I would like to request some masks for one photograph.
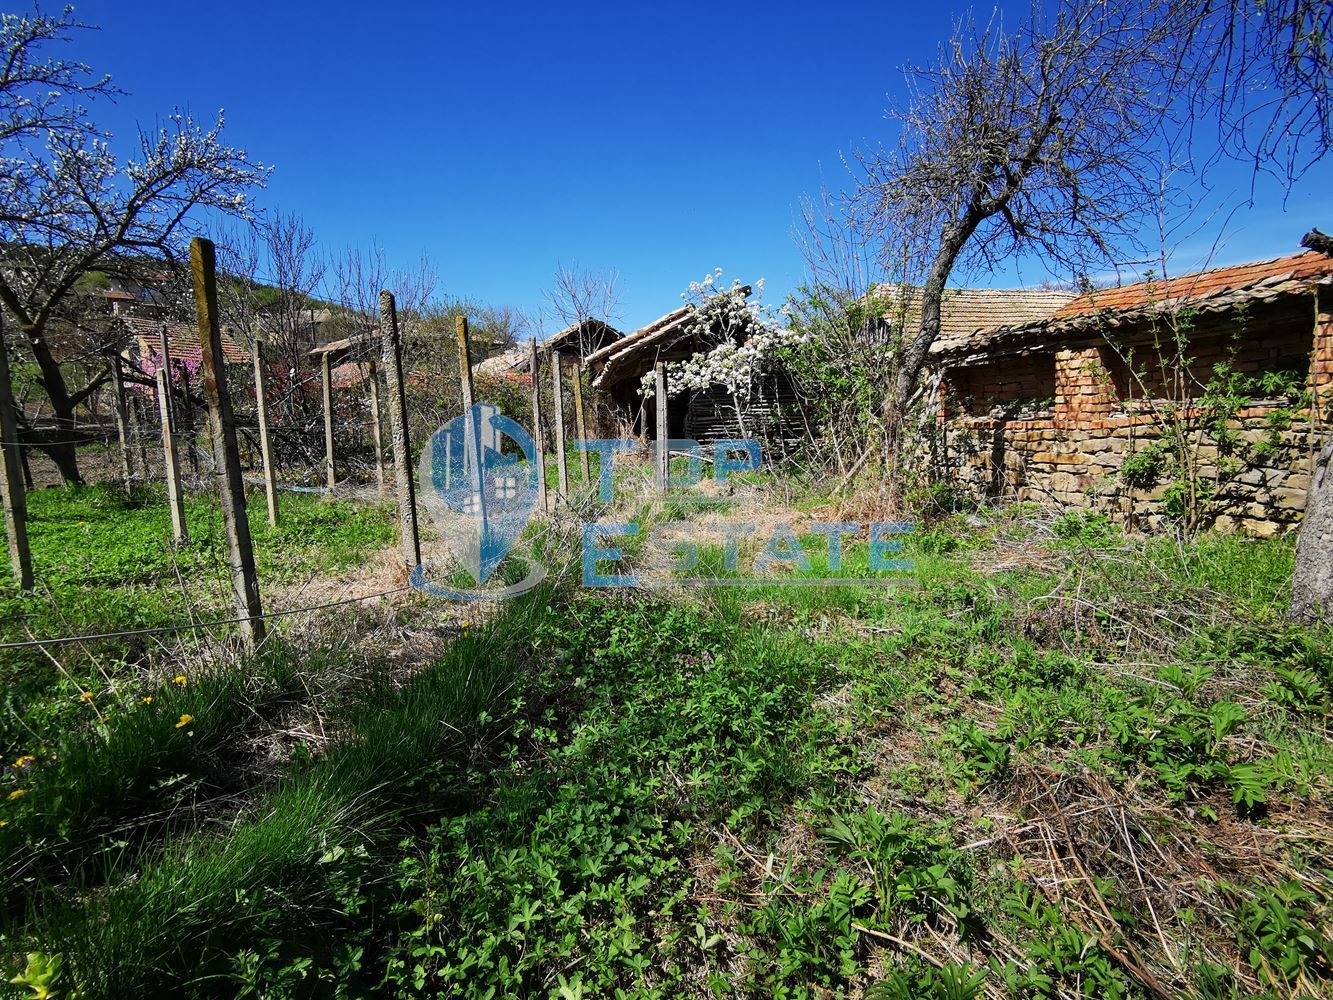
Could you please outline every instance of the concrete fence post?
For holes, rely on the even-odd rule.
[[[540,366],[536,340],[534,337],[530,342],[529,363],[531,382],[532,420],[532,437],[534,444],[535,464],[538,482],[538,508],[544,512],[549,509],[545,470],[544,449],[540,393]]]
[[[333,404],[330,354],[324,351],[321,356],[322,395],[324,418],[326,485],[331,495],[336,485],[336,479],[334,453]]]
[[[209,426],[238,614],[240,632],[247,648],[252,652],[266,635],[246,506],[246,498],[233,412],[227,385],[217,304],[215,250],[212,241],[195,237],[191,242],[191,263],[202,360],[201,373],[208,410]]]
[[[397,498],[404,559],[410,570],[421,564],[421,559],[405,390],[405,383],[395,301],[391,292],[385,290],[380,293],[379,307],[380,315],[381,361],[389,397],[389,413]]]
[[[569,478],[565,446],[564,404],[563,395],[562,368],[560,356],[553,349],[550,353],[552,377],[554,445],[557,463],[558,477],[558,497],[568,502],[569,496]]]
[[[120,353],[116,351],[110,359],[113,395],[113,402],[121,460],[121,470],[127,494],[132,490],[134,470],[131,451],[129,425],[123,369],[123,360]]]
[[[587,438],[587,430],[582,387],[583,364],[581,359],[576,359],[573,369],[573,400],[575,416],[575,431],[579,441],[586,442]],[[584,488],[591,484],[590,459],[590,453],[586,445],[580,446],[580,461]]]
[[[664,495],[668,492],[669,480],[669,435],[667,367],[665,362],[658,362],[655,368],[656,436],[656,469],[659,489]]]
[[[375,455],[377,490],[379,496],[384,497],[386,493],[386,484],[383,442],[383,431],[379,393],[379,378],[377,362],[372,357],[367,364],[367,372],[369,380],[370,406],[373,415],[371,422]]]
[[[263,340],[256,337],[253,358],[258,430],[260,440],[263,478],[264,478],[269,524],[275,527],[278,523],[279,515],[275,473],[270,437],[267,404],[266,372],[263,359]]]
[[[157,398],[161,423],[164,463],[164,473],[171,516],[174,541],[179,545],[188,542],[188,529],[185,517],[178,459],[172,426],[168,384],[165,368],[159,368],[156,375]]]

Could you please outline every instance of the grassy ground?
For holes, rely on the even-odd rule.
[[[6,885],[0,945],[19,994],[51,982],[57,995],[478,996],[1256,997],[1330,994],[1333,636],[1284,623],[1291,544],[1208,537],[1188,546],[1126,539],[1097,518],[1049,519],[1019,508],[946,519],[908,540],[916,587],[662,587],[652,592],[596,592],[554,582],[475,623],[421,670],[375,673],[323,706],[329,738],[294,740],[275,768],[251,774],[245,754],[299,680],[343,670],[358,624],[344,621],[344,640],[279,644],[259,661],[182,671],[90,728],[53,715],[50,746],[19,767],[5,759],[0,839]],[[413,635],[433,629],[429,605],[399,608]],[[791,576],[823,573],[822,539],[806,538],[811,565]],[[865,573],[865,548],[850,544],[842,573]]]
[[[29,495],[30,540],[38,584],[33,595],[19,595],[7,563],[0,570],[0,642],[145,629],[231,616],[234,608],[219,508],[208,497],[192,496],[185,503],[191,544],[178,548],[171,545],[169,513],[160,490],[143,490],[130,499],[111,487],[37,490]],[[194,638],[189,632],[159,637],[116,638],[65,648],[0,650],[0,758],[9,760],[31,752],[77,723],[91,724],[153,692],[163,677],[185,672]],[[334,503],[300,495],[284,496],[279,527],[269,527],[262,495],[251,498],[249,517],[261,578],[269,585],[355,565],[393,538],[391,515],[386,508]]]

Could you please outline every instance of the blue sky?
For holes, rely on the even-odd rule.
[[[559,263],[619,272],[620,324],[630,330],[675,307],[685,286],[716,266],[745,281],[767,278],[766,300],[775,305],[802,279],[802,260],[792,238],[800,196],[848,181],[840,156],[851,148],[890,137],[883,115],[891,93],[901,92],[903,63],[928,59],[964,5],[875,3],[657,4],[454,4],[232,3],[217,5],[99,0],[77,4],[78,17],[102,27],[75,42],[75,55],[111,75],[129,95],[101,114],[122,138],[178,105],[203,118],[225,107],[230,140],[278,169],[260,203],[302,214],[331,252],[352,244],[379,245],[400,265],[428,254],[444,292],[534,310]],[[1179,248],[1176,270],[1197,266],[1220,237],[1217,264],[1290,253],[1310,224],[1333,232],[1332,163],[1311,172],[1285,199],[1274,184],[1261,184],[1256,207],[1213,218]],[[1250,173],[1237,169],[1216,175],[1217,203],[1247,195]],[[1006,286],[1042,280],[1041,268],[1017,265],[981,283]]]

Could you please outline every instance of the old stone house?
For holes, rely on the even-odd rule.
[[[1183,494],[1205,509],[1203,523],[1269,535],[1300,520],[1315,452],[1329,433],[1333,393],[1333,257],[1313,250],[1271,260],[1091,292],[1062,303],[1043,318],[945,334],[933,348],[932,363],[941,380],[939,418],[932,447],[938,474],[978,494],[1098,509],[1151,528],[1178,514]]]

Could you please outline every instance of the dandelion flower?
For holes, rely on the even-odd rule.
[[[171,682],[179,686],[185,686],[187,682],[187,679],[184,674],[175,676]]]
[[[30,755],[24,755],[16,759],[14,765],[17,768],[26,768],[34,759],[34,757]]]
[[[153,696],[144,696],[141,700],[144,705],[150,705],[153,701]]]
[[[184,727],[193,721],[193,716],[189,714],[182,714],[178,722],[176,723],[175,728],[179,729]]]
[[[22,797],[27,793],[25,789],[15,789],[9,793],[8,798],[11,801],[16,800]]]
[[[460,629],[466,629],[470,627],[470,620],[465,620],[460,623]]]
[[[81,700],[87,702],[93,700],[94,696],[92,692],[88,690],[81,691],[80,698]]]

